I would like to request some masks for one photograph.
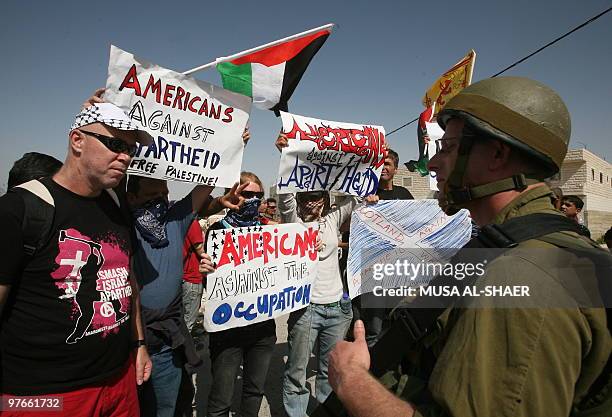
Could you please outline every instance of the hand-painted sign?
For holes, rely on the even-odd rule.
[[[385,157],[385,132],[383,126],[363,125],[322,120],[281,112],[283,131],[288,137],[289,146],[283,149],[281,158],[277,188],[279,194],[304,191],[321,190],[337,191],[342,193],[363,196],[374,193],[377,188]]]
[[[249,117],[251,102],[249,98],[161,67],[138,58],[112,45],[105,99],[123,109],[133,121],[153,136],[155,142],[148,146],[139,146],[128,170],[130,174],[162,179],[196,183],[221,187],[230,187],[237,181],[241,167],[243,148],[242,134]]]
[[[436,200],[392,200],[379,202],[375,205],[362,205],[357,207],[352,215],[347,266],[347,279],[351,298],[372,291],[375,285],[381,285],[385,288],[396,288],[400,286],[418,286],[426,284],[433,276],[425,272],[423,265],[447,262],[471,237],[471,223],[467,210],[462,210],[453,216],[447,216],[440,209]],[[406,265],[406,274],[397,273],[398,261],[402,267]]]
[[[204,326],[207,331],[212,332],[243,326],[271,319],[305,307],[309,304],[312,284],[317,272],[318,253],[315,248],[318,232],[318,223],[292,224],[259,226],[214,230],[210,231],[207,240],[207,251],[216,267],[216,271],[207,276],[207,297],[204,308]]]

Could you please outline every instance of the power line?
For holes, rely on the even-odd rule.
[[[510,69],[523,62],[540,52],[549,47],[580,29],[584,27],[598,19],[612,10],[612,6],[597,15],[589,19],[583,23],[577,26],[568,32],[560,36],[531,53],[491,76],[491,78],[497,77]],[[387,137],[413,123],[419,119],[417,116],[416,118],[393,130],[387,133]]]

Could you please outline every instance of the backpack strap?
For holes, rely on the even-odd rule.
[[[55,209],[54,200],[46,185],[40,180],[33,180],[12,188],[9,192],[14,192],[20,195],[24,203],[24,214],[22,223],[23,245],[23,250],[26,256],[32,257],[44,244],[49,237],[55,214]]]

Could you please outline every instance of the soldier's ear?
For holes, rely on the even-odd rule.
[[[489,164],[489,168],[493,170],[497,170],[500,168],[504,167],[511,162],[512,156],[512,151],[511,147],[504,142],[499,140],[490,140],[488,145],[491,147],[491,155],[492,157]]]

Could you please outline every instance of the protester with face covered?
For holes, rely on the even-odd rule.
[[[351,322],[353,313],[347,290],[341,279],[338,256],[338,232],[341,226],[350,216],[358,200],[354,197],[344,197],[338,204],[337,210],[330,211],[330,199],[328,191],[314,191],[279,195],[278,206],[282,223],[318,222],[319,228],[318,248],[319,252],[318,272],[312,287],[311,302],[308,307],[291,313],[288,322],[288,356],[283,381],[283,402],[285,410],[290,417],[301,417],[306,415],[310,394],[306,386],[306,369],[316,341],[318,340],[318,366],[316,380],[316,399],[322,403],[332,391],[328,381],[328,355],[336,343],[344,338]],[[276,145],[279,150],[289,145],[287,137],[281,133],[277,139]],[[373,203],[379,200],[377,196],[370,196],[366,199]]]
[[[257,417],[264,394],[264,387],[268,369],[276,341],[276,328],[274,319],[246,326],[210,333],[210,349],[213,381],[209,397],[207,413],[208,417],[229,416],[235,385],[241,363],[243,367],[242,377],[243,381],[242,394],[240,408],[240,415],[246,417]],[[250,172],[241,172],[240,183],[244,187],[240,195],[245,199],[239,210],[230,210],[225,217],[210,227],[208,233],[215,230],[229,229],[237,227],[244,227],[261,226],[258,209],[264,194],[262,183],[256,175]]]
[[[146,344],[151,353],[154,369],[151,378],[141,393],[142,415],[173,416],[180,386],[183,363],[186,361],[191,372],[200,362],[182,314],[182,290],[183,263],[182,246],[189,226],[193,221],[195,213],[205,211],[213,214],[224,207],[238,208],[242,200],[239,192],[243,189],[237,183],[226,195],[210,200],[209,195],[213,187],[198,185],[183,199],[170,206],[168,200],[168,188],[165,180],[130,176],[127,186],[127,196],[136,229],[136,241],[134,269],[141,288],[143,318],[146,328]],[[200,263],[202,272],[214,271],[210,257],[204,253]]]

